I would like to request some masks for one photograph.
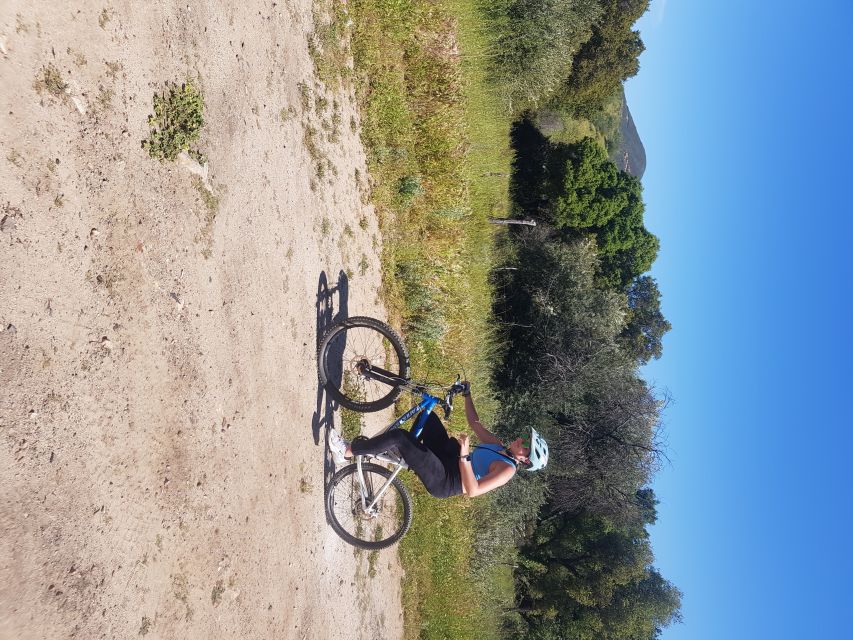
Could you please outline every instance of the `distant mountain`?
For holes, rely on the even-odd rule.
[[[626,100],[623,100],[619,132],[619,145],[610,155],[610,159],[616,164],[619,169],[637,177],[642,178],[646,168],[646,154],[632,117]]]

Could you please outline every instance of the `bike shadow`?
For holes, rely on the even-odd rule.
[[[325,271],[321,272],[318,283],[316,307],[317,312],[316,321],[316,346],[318,349],[321,340],[325,333],[332,324],[348,317],[348,301],[349,287],[348,278],[345,272],[341,270],[334,286],[330,286]],[[335,469],[334,462],[328,444],[328,430],[334,427],[334,414],[339,405],[331,399],[318,379],[316,402],[316,407],[312,420],[312,431],[315,445],[319,445],[321,440],[321,430],[324,444],[324,495]]]

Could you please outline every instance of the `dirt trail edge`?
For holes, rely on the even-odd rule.
[[[318,390],[315,359],[317,334],[338,316],[359,314],[383,316],[378,294],[380,240],[373,211],[364,204],[365,159],[358,138],[358,115],[351,90],[328,90],[316,80],[307,45],[313,26],[311,2],[57,2],[10,0],[0,5],[0,494],[0,638],[398,638],[402,636],[399,566],[395,550],[370,555],[343,544],[326,524],[323,509],[324,482],[333,469],[325,448],[325,427],[332,418],[331,405]],[[143,148],[154,94],[191,77],[204,95],[206,124],[198,146],[209,158],[206,183],[183,163],[154,161]]]

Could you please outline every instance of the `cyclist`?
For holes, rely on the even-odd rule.
[[[548,460],[548,444],[532,427],[529,439],[518,438],[505,445],[481,423],[471,397],[469,383],[465,382],[463,394],[467,422],[482,444],[475,446],[472,452],[468,434],[463,434],[456,438],[450,437],[440,419],[434,413],[428,416],[420,442],[408,431],[396,428],[370,439],[357,439],[350,444],[331,428],[329,435],[329,446],[338,465],[354,455],[368,455],[382,453],[395,447],[408,466],[416,474],[430,494],[437,498],[446,498],[462,494],[474,497],[502,486],[512,478],[519,466],[533,472],[544,467]]]

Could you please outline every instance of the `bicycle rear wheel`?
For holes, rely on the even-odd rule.
[[[333,530],[348,543],[362,549],[377,550],[393,545],[408,531],[412,520],[412,508],[411,497],[399,478],[395,478],[371,513],[366,513],[362,506],[361,495],[361,485],[356,464],[351,464],[339,470],[331,479],[326,497],[326,513]],[[392,474],[388,469],[371,463],[362,463],[368,505],[373,500],[373,496],[383,487]]]
[[[368,317],[351,317],[332,325],[322,339],[318,351],[318,372],[320,381],[331,397],[344,407],[361,412],[376,411],[391,405],[400,395],[400,385],[409,378],[409,356],[402,339],[396,331],[384,322]],[[388,375],[371,375],[371,369],[379,369]]]

